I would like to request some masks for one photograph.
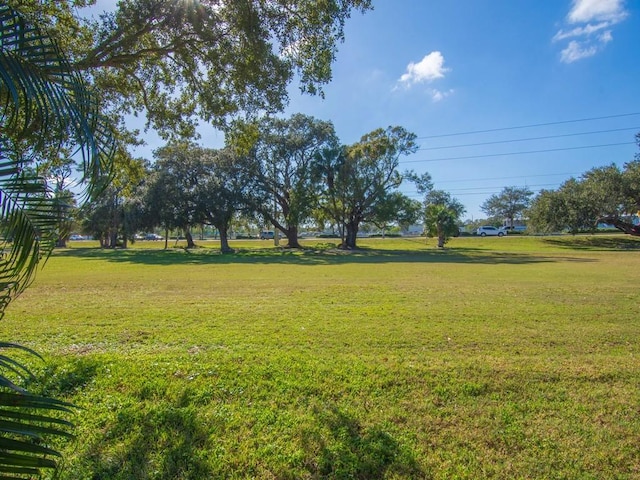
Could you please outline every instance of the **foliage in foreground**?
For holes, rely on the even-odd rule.
[[[90,186],[89,195],[108,179],[112,144],[111,137],[98,113],[97,106],[80,77],[73,72],[63,54],[51,39],[2,2],[0,8],[0,153],[0,319],[9,303],[29,285],[38,266],[51,252],[58,237],[58,200],[50,194],[46,180],[34,173],[38,162],[55,157],[72,146],[77,148],[77,156],[82,158],[85,178]],[[12,381],[13,377],[22,378],[31,374],[22,362],[7,352],[7,348],[21,348],[14,344],[2,343],[0,359],[0,473],[5,478],[31,478],[42,470],[55,468],[60,454],[46,443],[50,437],[68,436],[69,422],[60,419],[51,412],[70,414],[70,405],[47,397],[30,394]]]

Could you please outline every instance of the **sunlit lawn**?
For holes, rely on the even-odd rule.
[[[330,248],[336,240],[306,240],[302,253],[276,248],[268,241],[235,241],[236,254],[218,255],[216,242],[201,242],[201,248],[188,252],[178,247],[163,251],[164,242],[139,242],[127,251],[102,251],[92,242],[74,242],[69,249],[56,251],[31,287],[11,305],[0,327],[0,338],[25,344],[45,354],[46,364],[33,363],[47,394],[64,397],[82,408],[76,415],[78,439],[65,447],[67,462],[63,479],[168,479],[257,478],[293,479],[460,478],[640,478],[640,239],[615,236],[456,238],[441,252],[432,239],[361,239],[359,252],[343,252]]]

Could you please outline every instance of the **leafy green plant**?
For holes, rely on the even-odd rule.
[[[73,406],[69,403],[38,395],[32,395],[11,381],[4,373],[0,378],[0,418],[0,472],[3,478],[20,478],[39,474],[41,468],[56,468],[57,460],[62,454],[46,445],[46,438],[51,436],[60,437],[73,437],[69,431],[73,426],[71,422],[56,416],[57,413],[71,415]],[[11,372],[20,378],[33,378],[33,374],[24,364],[5,354],[0,354],[0,370]],[[0,349],[20,349],[40,358],[35,351],[19,345],[1,342]]]
[[[46,179],[38,176],[35,167],[38,162],[58,157],[76,149],[74,157],[81,158],[89,197],[109,181],[110,166],[114,150],[113,138],[100,115],[98,107],[81,78],[69,66],[63,53],[50,38],[3,2],[0,6],[0,144],[0,318],[4,313],[6,306],[30,284],[38,267],[50,254],[58,236],[57,227],[56,200],[50,193]],[[43,469],[55,468],[60,454],[45,443],[48,437],[69,437],[69,422],[56,416],[55,412],[68,415],[72,410],[72,405],[45,396],[30,394],[10,378],[32,378],[29,369],[6,349],[17,349],[38,356],[33,350],[10,343],[1,343],[0,347],[4,352],[0,357],[0,472],[3,478],[31,478]]]

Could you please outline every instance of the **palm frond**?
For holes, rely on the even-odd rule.
[[[111,162],[116,148],[114,135],[106,118],[101,115],[99,105],[89,86],[70,65],[65,56],[47,34],[34,25],[28,25],[20,15],[6,5],[0,5],[0,100],[4,106],[0,117],[4,129],[13,133],[18,138],[33,135],[29,138],[40,142],[51,138],[44,134],[55,134],[60,143],[74,143],[77,147],[77,156],[81,158],[86,184],[90,193],[104,185],[110,179],[112,167]]]
[[[4,4],[0,4],[0,124],[2,131],[0,143],[0,317],[9,301],[29,285],[38,264],[47,257],[55,245],[57,221],[53,208],[54,204],[45,180],[34,175],[25,163],[25,152],[16,146],[21,142],[26,143],[26,149],[33,155],[56,144],[61,148],[71,145],[77,146],[75,158],[81,158],[86,188],[85,194],[89,197],[103,188],[110,181],[115,147],[115,138],[105,118],[100,115],[99,104],[91,94],[89,87],[79,74],[73,70],[62,52],[46,33],[29,24],[15,11]]]
[[[75,158],[81,159],[88,198],[101,191],[110,182],[115,149],[115,138],[109,125],[100,114],[99,104],[80,75],[71,68],[63,53],[47,34],[24,20],[19,13],[0,1],[0,319],[9,302],[29,285],[37,268],[53,250],[57,236],[56,200],[49,191],[46,180],[36,175],[31,163],[33,159],[45,158],[53,152],[75,148]],[[23,363],[5,352],[7,348],[23,350],[35,355],[31,349],[8,343],[0,343],[0,434],[0,479],[38,477],[42,469],[56,468],[60,454],[45,444],[50,437],[69,437],[72,424],[63,418],[73,412],[73,406],[65,402],[28,393],[18,385],[19,380],[32,377],[31,372]]]
[[[39,473],[41,469],[47,468],[51,469],[56,468],[60,453],[46,445],[47,439],[53,437],[69,438],[73,436],[70,432],[74,424],[59,416],[73,413],[74,406],[66,402],[38,395],[29,394],[23,389],[17,386],[5,375],[7,366],[14,376],[25,378],[32,378],[32,374],[26,366],[19,361],[4,353],[0,357],[0,377],[3,381],[0,390],[0,478],[29,478]],[[26,347],[10,343],[0,343],[0,349],[18,349],[39,357],[37,353]]]

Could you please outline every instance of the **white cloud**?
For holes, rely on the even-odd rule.
[[[593,46],[586,46],[582,43],[575,41],[571,41],[567,47],[561,52],[561,60],[565,63],[572,63],[583,58],[587,58],[595,55],[598,51],[597,47]]]
[[[443,91],[435,89],[431,89],[430,91],[429,89],[429,94],[430,94],[433,102],[438,102],[453,94],[455,90],[451,89],[447,90],[448,91]]]
[[[573,5],[567,17],[568,23],[587,23],[593,21],[606,21],[614,23],[618,23],[624,19],[627,15],[623,0],[573,0]]]
[[[613,40],[613,38],[610,30],[603,32],[600,36],[599,34],[598,39],[601,43],[605,44]]]
[[[407,86],[419,83],[427,82],[427,83],[444,77],[444,74],[451,70],[444,67],[444,58],[440,51],[434,51],[425,56],[420,62],[416,63],[411,62],[407,67],[407,71],[400,77],[399,82]]]
[[[577,37],[588,36],[596,32],[606,28],[612,25],[608,22],[603,22],[593,25],[589,24],[583,27],[577,27],[571,30],[567,31],[561,30],[553,37],[553,41],[559,41],[564,39]]]
[[[613,39],[611,27],[622,21],[629,15],[625,7],[624,0],[573,0],[571,8],[566,18],[567,25],[578,25],[570,29],[561,29],[552,37],[553,42],[571,39],[568,44],[562,51],[560,57],[561,61],[565,63],[571,63],[581,59],[593,56],[603,49]]]

